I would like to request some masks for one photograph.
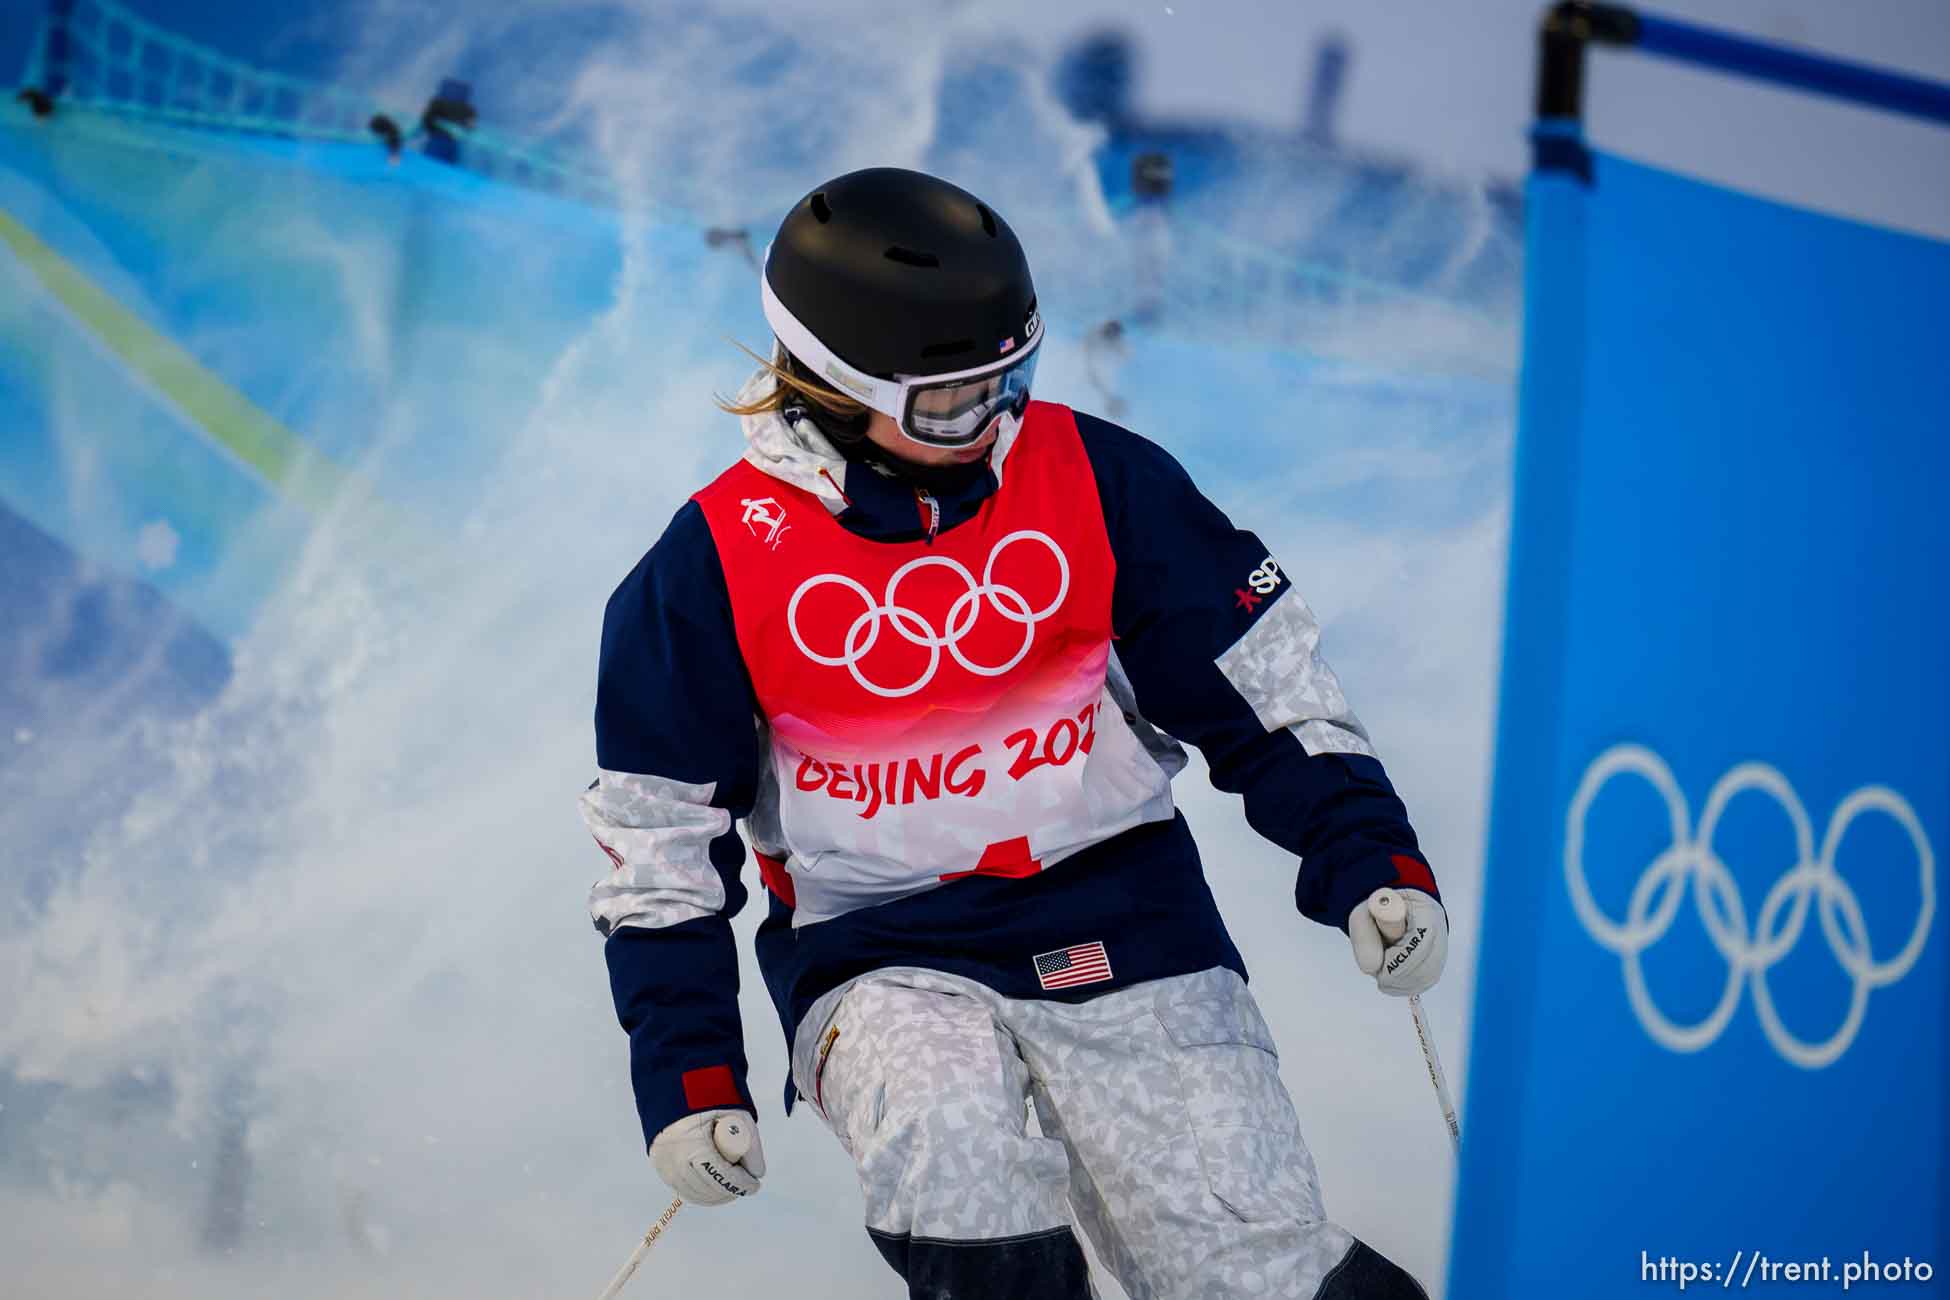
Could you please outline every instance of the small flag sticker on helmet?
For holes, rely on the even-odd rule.
[[[1004,339],[999,348],[999,353],[1006,353],[1015,347],[1015,339],[1011,336]]]
[[[1109,980],[1112,976],[1104,945],[1099,941],[1037,955],[1033,959],[1039,982],[1043,989],[1057,989]]]

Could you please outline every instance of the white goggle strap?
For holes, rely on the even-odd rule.
[[[761,275],[762,303],[765,316],[774,333],[792,355],[837,388],[892,419],[899,420],[903,385],[861,372],[835,355],[780,302],[766,278]]]

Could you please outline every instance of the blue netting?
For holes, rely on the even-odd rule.
[[[157,121],[312,140],[375,141],[373,119],[381,115],[398,124],[406,140],[425,133],[414,128],[418,115],[328,84],[260,69],[172,33],[111,0],[74,0],[53,8],[36,35],[24,82],[48,90],[67,104]],[[548,155],[545,151],[484,130],[446,128],[456,139],[456,162],[471,171],[512,184],[592,201],[615,201],[615,188],[605,176]]]
[[[1463,333],[1510,317],[1517,271],[1514,215],[1479,186],[1438,182],[1411,169],[1367,164],[1309,149],[1266,151],[1216,135],[1187,143],[1181,160],[1202,182],[1152,210],[1108,180],[1112,213],[1128,236],[1121,255],[1050,269],[1051,286],[1084,314],[1164,323],[1214,341],[1275,349],[1311,348],[1322,343],[1322,307],[1373,305],[1450,315]],[[307,140],[381,144],[373,122],[382,116],[398,127],[400,143],[495,181],[595,204],[653,210],[663,219],[704,228],[712,223],[619,182],[606,171],[490,130],[443,123],[430,136],[418,114],[334,85],[256,68],[146,20],[115,0],[62,0],[41,24],[24,80],[53,94],[63,107],[145,121]],[[1129,173],[1128,144],[1112,140],[1103,153],[1106,178]],[[737,216],[761,229],[782,215],[782,201]]]

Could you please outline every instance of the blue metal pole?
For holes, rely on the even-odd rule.
[[[1865,65],[1837,60],[1642,12],[1637,13],[1636,48],[1689,63],[1703,64],[1762,80],[1823,94],[1944,124],[1950,124],[1950,86]]]

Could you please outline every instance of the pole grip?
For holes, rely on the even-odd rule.
[[[725,1159],[735,1164],[744,1159],[752,1144],[751,1124],[741,1115],[733,1116],[722,1116],[715,1122],[712,1133],[713,1143]]]
[[[1385,942],[1391,945],[1401,938],[1405,932],[1407,921],[1407,909],[1405,901],[1398,892],[1392,889],[1381,889],[1371,896],[1368,905],[1370,915],[1375,922]]]

